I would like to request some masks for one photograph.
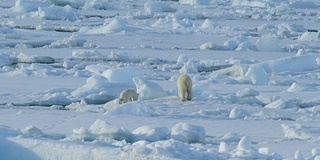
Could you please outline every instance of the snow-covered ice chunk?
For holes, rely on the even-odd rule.
[[[21,53],[16,57],[18,58],[18,62],[23,63],[48,63],[46,64],[54,63],[55,61],[55,59],[51,57],[47,56],[37,56],[33,55],[29,56],[25,54]]]
[[[200,27],[200,29],[207,30],[212,30],[217,28],[221,26],[215,21],[211,19],[206,19],[202,24]]]
[[[41,1],[25,0],[17,0],[15,1],[15,5],[12,9],[15,11],[20,12],[30,12],[38,10],[39,7],[44,8],[51,6],[49,5],[51,4],[46,1]]]
[[[141,30],[140,29],[129,24],[128,24],[126,20],[122,19],[115,19],[110,22],[111,23],[106,24],[103,26],[91,29],[87,31],[87,34],[103,34],[112,33],[116,33],[124,31],[133,32],[139,30]]]
[[[87,0],[49,0],[49,2],[55,5],[60,6],[71,6],[73,8],[78,9],[84,5]]]
[[[144,4],[144,8],[145,12],[149,13],[158,12],[174,12],[177,10],[173,8],[169,5],[161,1],[152,1],[150,0],[148,1]]]
[[[303,33],[298,39],[299,41],[304,42],[315,42],[313,41],[318,42],[319,40],[319,32],[309,32],[307,31]]]
[[[139,93],[139,98],[138,98],[140,101],[145,100],[150,100],[167,96],[168,95],[159,84],[156,83],[142,78],[136,77],[135,78],[134,76],[133,81],[135,84],[137,91],[138,95]]]
[[[71,35],[71,36],[67,38],[63,38],[62,40],[58,40],[54,42],[53,42],[49,45],[48,46],[48,47],[55,48],[73,47],[77,47],[84,46],[84,45],[87,40],[82,38],[79,38],[75,35]]]
[[[242,137],[238,144],[237,148],[243,150],[250,150],[251,148],[251,139],[247,136],[243,136],[245,137]]]
[[[297,103],[298,103],[297,100],[293,99],[286,100],[284,99],[279,99],[277,100],[272,102],[266,105],[265,108],[270,108],[285,109],[294,108],[298,108]]]
[[[110,5],[110,1],[108,0],[88,0],[88,2],[87,0],[82,8],[83,9],[88,9],[86,10],[92,9],[107,10],[114,9],[114,7],[111,3]]]
[[[224,46],[231,50],[235,50],[239,45],[240,44],[247,41],[247,38],[245,36],[241,35],[239,36],[237,36],[233,38],[228,40],[225,42],[224,41]]]
[[[282,124],[281,126],[283,130],[284,134],[285,137],[291,139],[304,139],[319,138],[320,132],[318,128],[313,126],[308,126],[299,124],[291,125]]]
[[[257,51],[258,50],[255,45],[254,45],[250,42],[249,41],[245,41],[245,42],[240,43],[236,49],[234,50],[239,51]]]
[[[229,147],[227,143],[225,142],[221,142],[219,146],[219,151],[218,149],[219,153],[225,153],[229,152]]]
[[[241,6],[256,7],[264,8],[268,7],[268,3],[264,1],[254,0],[232,0],[232,6]]]
[[[23,130],[22,128],[21,131],[24,135],[36,138],[43,137],[43,138],[58,139],[56,140],[60,139],[65,138],[65,135],[55,134],[49,134],[45,133],[40,129],[32,125],[30,125],[26,126]]]
[[[97,138],[96,135],[92,134],[89,130],[82,127],[78,129],[73,129],[72,132],[73,130],[73,135],[72,133],[71,137],[85,141],[93,141]]]
[[[133,87],[135,86],[135,82],[134,84],[133,79],[135,77],[143,78],[147,75],[152,75],[154,72],[152,70],[146,69],[139,67],[129,67],[127,68],[115,68],[109,69],[102,73],[102,76],[106,77],[108,80],[108,82],[115,83],[123,83]]]
[[[297,160],[305,160],[305,159],[302,154],[301,151],[297,150],[295,153],[294,159]]]
[[[281,41],[279,39],[273,38],[266,38],[262,37],[264,38],[260,38],[256,41],[256,45],[255,45],[259,51],[282,51],[282,46],[283,48]]]
[[[254,65],[256,64],[249,66],[247,73],[246,71],[245,77],[250,80],[253,84],[267,84],[269,81],[269,76],[268,74],[263,67],[264,66],[258,65]]]
[[[246,97],[258,96],[259,94],[259,92],[253,89],[249,88],[245,88],[244,90],[239,90],[241,91],[236,92],[236,96],[239,97],[243,98]]]
[[[107,122],[103,120],[99,119],[97,119],[90,127],[90,132],[95,135],[100,139],[104,139],[109,138],[121,141],[122,140],[126,139],[130,139],[131,137],[131,132],[124,128],[118,128],[114,126],[113,126]]]
[[[307,54],[309,55],[294,56],[290,57],[286,57],[273,60],[270,60],[259,63],[253,64],[252,66],[260,70],[264,69],[265,72],[270,73],[289,72],[301,72],[310,70],[314,70],[318,69],[318,65],[316,61],[316,56],[311,54]],[[253,73],[260,74],[259,72],[255,72]]]
[[[182,54],[178,56],[177,63],[175,63],[179,66],[183,66],[187,61],[188,63],[189,58],[185,55]]]
[[[142,126],[137,128],[132,132],[134,141],[145,140],[151,142],[159,141],[161,140],[165,140],[169,138],[169,129],[166,127],[158,127],[146,126]]]
[[[193,25],[190,21],[189,19],[185,18],[181,20],[174,14],[169,14],[169,15],[163,18],[159,18],[156,22],[151,25],[153,27],[155,27],[167,29],[181,29],[193,27]]]
[[[32,13],[34,17],[38,17],[42,19],[53,20],[64,20],[75,21],[78,19],[77,10],[76,10],[69,6],[60,7],[58,6],[52,6],[43,8],[39,7],[37,11],[33,13]]]
[[[246,110],[240,108],[240,107],[236,107],[234,108],[230,111],[229,118],[234,118],[241,119],[246,117],[250,115]]]
[[[200,45],[199,49],[202,50],[213,50],[217,49],[218,46],[212,42],[207,42],[205,43]]]
[[[105,103],[118,97],[121,92],[125,89],[126,89],[131,86],[121,83],[109,83],[107,79],[105,77],[97,75],[88,78],[86,82],[86,84],[71,92],[71,96],[78,98],[83,98],[89,100],[88,102],[101,103]]]
[[[204,127],[191,124],[187,123],[180,122],[171,128],[170,135],[171,138],[182,142],[191,143],[203,143],[205,140],[205,131]]]
[[[197,5],[209,5],[211,2],[211,0],[179,0],[179,3],[182,4]]]
[[[195,63],[192,59],[189,59],[185,64],[184,62],[184,66],[179,70],[180,73],[189,74],[198,73],[198,69],[196,64]]]
[[[102,53],[98,51],[94,50],[73,50],[72,53],[72,57],[76,59],[87,60],[101,60],[106,59],[106,56],[104,55],[102,55]]]
[[[298,92],[313,91],[317,91],[317,88],[314,86],[312,86],[305,84],[294,82],[287,90],[287,92]]]

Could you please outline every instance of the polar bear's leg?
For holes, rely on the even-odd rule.
[[[178,91],[179,89],[178,94],[181,101],[185,101],[185,89],[184,91],[183,87],[179,87]]]
[[[192,86],[193,85],[189,84],[187,86],[187,91],[188,97],[187,95],[187,100],[190,100],[188,101],[192,100]]]

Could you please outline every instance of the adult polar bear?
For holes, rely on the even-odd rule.
[[[178,92],[179,97],[181,101],[186,101],[186,95],[185,95],[187,92],[187,100],[191,100],[192,98],[192,82],[190,76],[189,76],[185,74],[181,74],[178,78],[177,80]]]

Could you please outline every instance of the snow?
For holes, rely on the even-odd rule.
[[[134,1],[88,0],[2,0],[0,4],[0,80],[0,159],[164,159],[295,159],[320,160],[319,142],[320,100],[317,93],[320,85],[319,78],[320,51],[319,42],[319,2],[315,0],[210,0]],[[193,85],[193,96],[192,101],[183,102],[179,101],[176,81],[179,73],[186,73],[191,77]],[[131,87],[140,95],[137,101],[120,104],[118,99],[121,92]]]

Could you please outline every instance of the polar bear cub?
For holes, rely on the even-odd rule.
[[[190,76],[189,76],[185,74],[181,74],[178,78],[177,80],[178,92],[179,97],[181,101],[185,101],[186,99],[186,95],[185,95],[187,92],[187,100],[191,100],[192,98],[192,82]]]
[[[139,100],[138,99],[139,94],[133,89],[127,89],[125,90],[120,93],[119,100],[119,104],[130,102],[135,101]]]

